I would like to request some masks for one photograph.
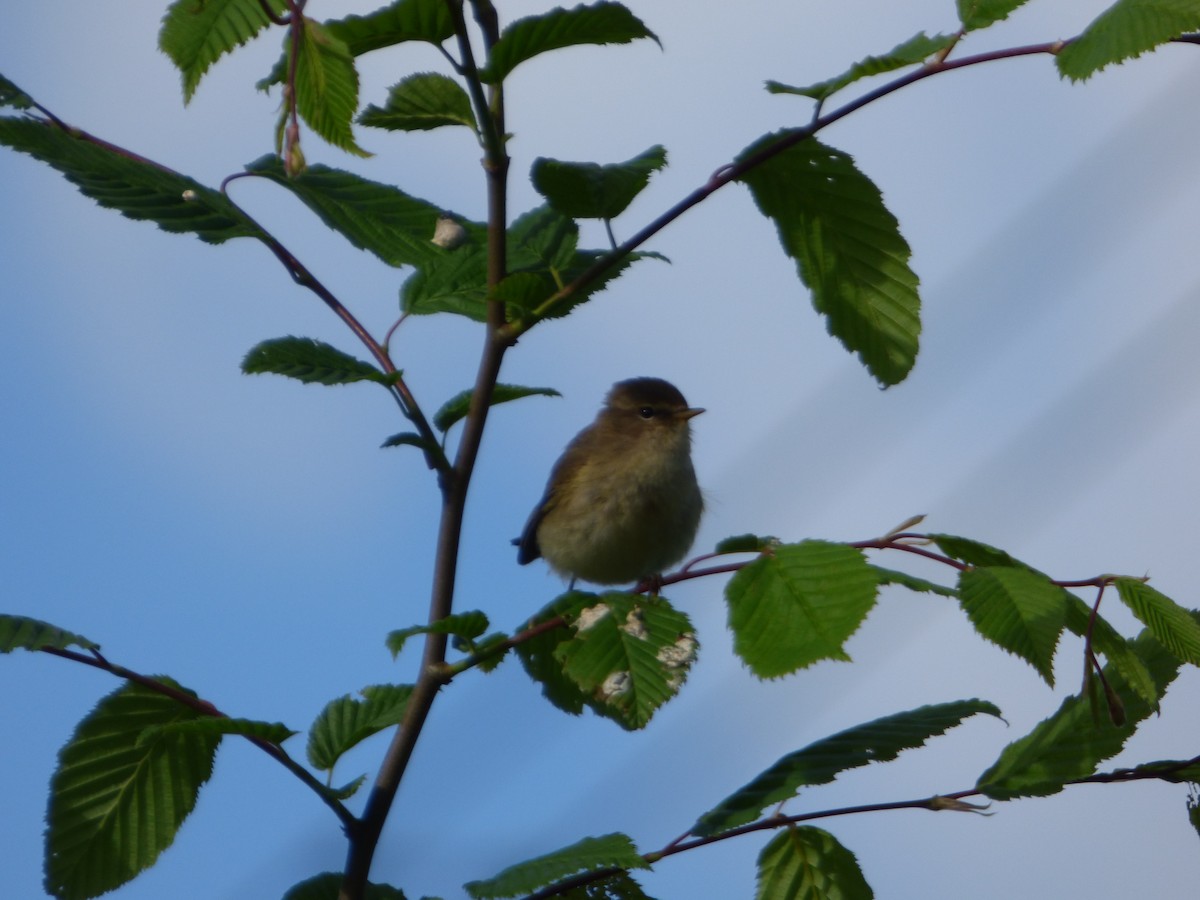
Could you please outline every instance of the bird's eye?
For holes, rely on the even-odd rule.
[[[638,412],[641,417],[645,419],[649,419],[653,417],[655,413],[654,408],[650,406],[643,406],[639,408]]]

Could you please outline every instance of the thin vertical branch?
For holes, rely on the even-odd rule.
[[[491,397],[508,343],[500,336],[507,317],[502,301],[489,300],[485,340],[472,399],[452,468],[441,477],[442,502],[428,620],[433,623],[452,613],[466,499],[486,423]],[[453,677],[446,666],[447,634],[426,634],[421,669],[401,725],[396,729],[359,822],[349,833],[349,848],[339,900],[362,900],[374,853],[400,784],[438,692]],[[485,99],[463,13],[462,0],[446,0],[454,21],[465,75],[482,129],[488,204],[488,286],[492,289],[506,276],[507,178],[509,163],[504,146],[503,87],[491,86]],[[490,1],[473,2],[486,47],[490,51],[499,37],[498,19]]]

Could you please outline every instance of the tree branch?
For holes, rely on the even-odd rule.
[[[441,471],[442,503],[428,619],[431,624],[452,614],[463,521],[468,491],[485,428],[492,395],[508,343],[497,337],[506,320],[505,305],[489,298],[485,339],[469,409],[452,469]],[[379,837],[437,694],[451,676],[445,664],[448,635],[428,632],[425,637],[422,667],[404,717],[384,757],[357,830],[351,837],[339,900],[361,900]],[[483,162],[488,196],[488,286],[490,292],[505,277],[507,254],[507,178],[509,161],[504,148],[503,88],[493,85],[486,102],[462,11],[462,0],[446,0],[454,22],[465,74],[483,129],[485,155]],[[474,2],[488,52],[500,37],[494,9],[484,0]]]
[[[775,815],[717,834],[688,840],[686,834],[676,839],[658,851],[641,854],[648,865],[670,856],[752,833],[780,828],[822,819],[867,813],[912,809],[922,810],[985,813],[987,806],[965,802],[967,798],[985,796],[982,791],[973,788],[955,792],[908,800],[872,803],[834,808],[786,816]],[[1099,773],[1066,782],[1063,786],[1150,780],[1173,780],[1172,776],[1189,767],[1200,763],[1200,756],[1184,761],[1172,761],[1160,769],[1120,769],[1105,773]],[[583,873],[557,882],[526,896],[523,900],[544,900],[605,879],[626,870],[614,867]]]
[[[253,223],[261,235],[258,239],[273,253],[296,283],[314,293],[350,330],[368,350],[391,381],[389,389],[397,401],[403,414],[413,423],[423,440],[422,449],[430,468],[444,474],[451,468],[449,462],[441,449],[441,444],[407,384],[391,359],[387,348],[378,342],[339,299],[276,238],[230,197],[227,188],[230,183],[238,178],[257,177],[254,173],[238,173],[226,178],[219,188],[240,213]]]
[[[730,163],[717,170],[706,184],[696,189],[610,252],[601,257],[574,279],[544,301],[527,317],[509,324],[504,330],[504,336],[512,343],[539,322],[550,316],[580,290],[594,281],[660,231],[721,188],[854,112],[912,84],[943,72],[999,60],[1042,54],[1055,54],[1072,41],[1052,41],[1037,44],[982,53],[954,60],[936,59],[865,94],[826,114],[816,116],[809,125],[794,130],[786,137],[735,163]],[[1176,39],[1181,42],[1194,42],[1191,35]]]

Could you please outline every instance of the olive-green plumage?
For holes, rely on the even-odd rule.
[[[559,575],[603,585],[623,584],[658,575],[683,558],[693,543],[704,505],[690,458],[690,419],[704,410],[688,407],[683,395],[671,384],[658,378],[636,378],[614,384],[594,422],[573,438],[552,470],[545,494],[531,515],[518,542],[518,562],[523,565],[541,556]]]

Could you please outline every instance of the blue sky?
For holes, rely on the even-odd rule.
[[[884,393],[829,336],[747,193],[729,186],[654,240],[672,264],[644,263],[586,307],[525,337],[506,362],[504,381],[558,387],[565,397],[514,402],[492,417],[467,521],[458,607],[485,609],[498,627],[513,628],[561,588],[542,566],[516,567],[511,546],[556,456],[616,379],[642,374],[666,376],[708,412],[696,421],[695,462],[709,501],[696,552],[733,533],[863,540],[923,512],[927,527],[987,540],[1062,578],[1150,573],[1157,588],[1191,606],[1196,506],[1200,307],[1193,101],[1199,51],[1174,46],[1075,86],[1060,81],[1048,58],[1017,60],[927,80],[826,131],[878,183],[912,247],[925,303],[922,355],[909,381]],[[257,244],[204,245],[98,209],[47,167],[0,152],[2,279],[0,334],[0,584],[5,610],[45,619],[100,641],[110,659],[146,673],[168,673],[231,713],[305,728],[327,700],[369,684],[414,678],[415,654],[391,662],[383,635],[424,617],[436,488],[413,452],[376,448],[402,425],[385,393],[368,386],[328,389],[238,373],[240,357],[260,339],[298,333],[356,349],[335,320]],[[682,585],[668,595],[695,621],[703,653],[682,695],[638,735],[549,708],[515,662],[456,681],[440,700],[388,827],[374,874],[409,893],[459,897],[459,884],[587,835],[626,830],[646,851],[666,845],[702,812],[784,753],[853,724],[926,703],[980,696],[999,704],[1009,724],[975,720],[894,764],[859,770],[790,804],[792,812],[965,789],[1004,746],[1050,713],[1079,683],[1079,643],[1063,642],[1054,692],[1023,664],[975,638],[952,603],[889,593],[850,645],[855,665],[826,663],[779,682],[757,683],[732,655],[719,580]],[[763,132],[807,121],[806,101],[766,95],[761,81],[817,82],[912,35],[954,28],[951,2],[748,2],[716,15],[679,2],[633,6],[665,44],[558,52],[522,66],[509,83],[513,212],[538,203],[525,175],[534,156],[615,162],[661,142],[671,162],[615,228],[625,236],[692,189]],[[1075,789],[1055,798],[997,806],[991,818],[909,812],[833,819],[825,825],[856,854],[879,897],[1129,896],[1153,881],[1158,898],[1192,897],[1200,860],[1178,786],[1143,784]],[[185,110],[174,71],[154,46],[163,3],[93,4],[63,0],[10,9],[0,40],[0,71],[68,121],[212,184],[269,150],[276,99],[252,90],[279,50],[273,34],[215,68]],[[229,741],[195,812],[157,866],[113,897],[270,898],[315,871],[340,868],[344,846],[332,815],[257,749]],[[34,654],[0,659],[6,723],[0,840],[10,860],[9,896],[42,897],[39,859],[46,789],[56,754],[78,720],[116,683],[102,674]],[[378,333],[396,317],[397,272],[339,241],[276,189],[240,181],[233,192]],[[307,138],[308,160],[353,169],[479,219],[483,213],[477,149],[465,135],[363,133],[374,159],[357,162]],[[408,321],[393,346],[414,390],[430,409],[472,381],[480,337],[466,322]],[[747,838],[663,862],[645,882],[654,896],[749,896],[760,839]],[[1187,672],[1115,765],[1196,753],[1200,678]],[[1072,36],[1105,4],[1042,1],[971,41],[965,52]],[[377,102],[400,75],[441,65],[427,47],[364,60],[363,101]],[[340,780],[373,770],[384,743],[376,738],[341,763]],[[318,17],[373,8],[312,1]],[[541,7],[501,3],[508,19]],[[1132,620],[1107,603],[1112,620],[1133,632]]]

